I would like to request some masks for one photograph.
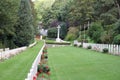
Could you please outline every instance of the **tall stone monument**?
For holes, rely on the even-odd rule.
[[[57,28],[58,30],[57,35],[56,42],[61,42],[60,35],[60,28],[61,28],[59,24]]]

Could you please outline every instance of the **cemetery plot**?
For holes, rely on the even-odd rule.
[[[49,62],[48,60],[51,70],[51,74],[50,79],[53,80],[119,80],[120,78],[120,57],[118,56],[109,55],[105,54],[102,54],[99,52],[94,51],[80,48],[76,47],[69,46],[65,47],[58,47],[50,48],[48,49],[49,53]]]

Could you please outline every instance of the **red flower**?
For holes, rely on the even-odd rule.
[[[36,77],[34,75],[33,80],[36,80]]]
[[[36,74],[37,78],[40,73],[38,71]]]

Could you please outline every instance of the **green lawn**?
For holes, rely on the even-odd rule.
[[[114,56],[112,55],[104,54],[97,52],[80,48],[70,47],[71,46],[67,47],[62,47],[50,48],[48,49],[49,59],[49,64],[51,68],[51,80],[120,80],[120,56]]]
[[[10,59],[3,62],[0,62],[0,80],[25,80],[25,78],[26,78],[29,71],[32,65],[32,64],[34,61],[39,51],[43,45],[43,42],[37,42],[39,43],[35,46],[31,48],[29,48],[25,51],[18,55],[11,58]]]

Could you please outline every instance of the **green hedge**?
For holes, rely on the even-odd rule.
[[[46,44],[51,44],[62,45],[70,45],[72,43],[68,42],[60,42],[62,43],[56,42],[46,42]]]

